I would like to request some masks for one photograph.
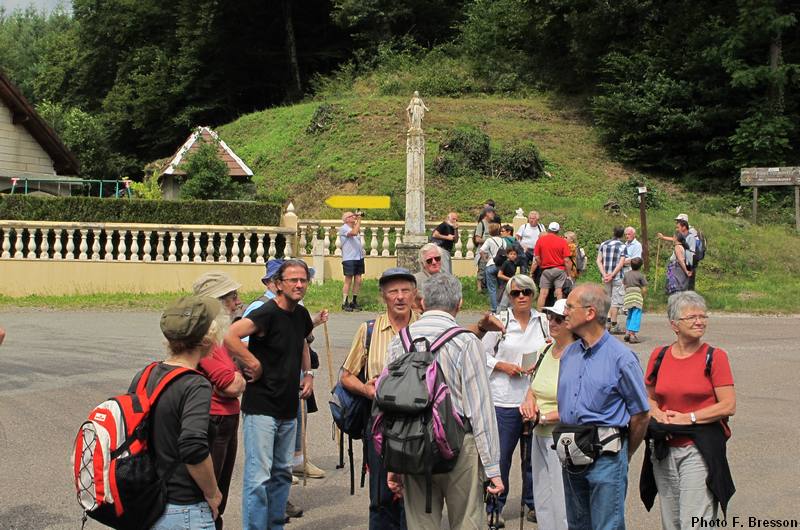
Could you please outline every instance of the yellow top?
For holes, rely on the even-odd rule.
[[[390,322],[388,313],[383,313],[377,317],[373,330],[369,352],[365,351],[367,322],[361,324],[355,336],[349,353],[342,367],[352,374],[357,376],[366,362],[367,366],[367,380],[378,377],[386,364],[388,347],[392,339],[398,334],[399,330],[395,331]],[[409,324],[415,322],[419,317],[418,313],[412,312]]]
[[[558,410],[557,395],[558,379],[560,360],[553,357],[552,353],[554,348],[551,348],[542,361],[531,384],[531,389],[534,394],[540,414],[548,414]],[[534,430],[535,435],[543,437],[551,437],[555,424],[549,423],[545,425],[537,425]],[[539,356],[547,345],[544,345],[538,352]]]

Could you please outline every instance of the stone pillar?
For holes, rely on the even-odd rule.
[[[280,226],[286,228],[290,228],[294,230],[294,235],[287,235],[287,243],[291,249],[299,249],[298,242],[299,244],[298,229],[298,217],[295,212],[295,208],[292,202],[289,202],[285,211],[281,217]],[[301,256],[300,251],[297,251],[297,257]]]
[[[513,218],[512,225],[514,229],[514,234],[523,225],[527,222],[527,216],[522,208],[518,208],[515,212],[515,217]]]
[[[412,126],[407,133],[407,170],[406,193],[405,236],[402,244],[397,245],[397,265],[415,272],[419,270],[418,251],[428,240],[426,233],[425,222],[425,138],[421,127],[415,126],[412,120]]]

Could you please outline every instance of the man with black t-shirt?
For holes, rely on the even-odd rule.
[[[448,273],[452,273],[451,257],[453,253],[455,242],[458,238],[458,214],[455,212],[450,212],[447,216],[444,222],[437,226],[434,230],[431,237],[431,242],[437,244],[446,254],[442,252],[442,269]]]
[[[245,455],[242,514],[244,529],[284,529],[285,509],[290,487],[296,429],[296,417],[300,398],[307,398],[312,391],[314,374],[310,369],[310,354],[306,338],[313,329],[312,320],[307,310],[299,304],[306,292],[309,280],[309,272],[306,264],[299,260],[286,260],[273,277],[277,290],[277,296],[231,326],[225,338],[225,345],[230,353],[244,364],[248,382],[242,401],[244,450]],[[297,375],[302,369],[304,376],[299,385]],[[249,337],[248,346],[241,341],[244,337]]]

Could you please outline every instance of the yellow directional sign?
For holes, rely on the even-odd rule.
[[[377,195],[353,195],[351,196],[339,195],[330,197],[325,200],[325,204],[333,208],[342,209],[386,209],[390,207],[390,197]]]

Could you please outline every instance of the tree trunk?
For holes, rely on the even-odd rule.
[[[784,107],[784,89],[782,80],[778,77],[778,69],[782,62],[782,41],[780,32],[776,32],[773,37],[770,43],[770,65],[771,79],[769,93],[769,100],[771,111],[775,114],[779,114],[783,113]]]
[[[296,49],[296,44],[292,19],[291,10],[291,4],[292,0],[281,0],[282,10],[284,18],[286,37],[286,49],[289,67],[290,81],[287,90],[287,95],[290,100],[295,100],[299,98],[302,93],[302,88]]]

